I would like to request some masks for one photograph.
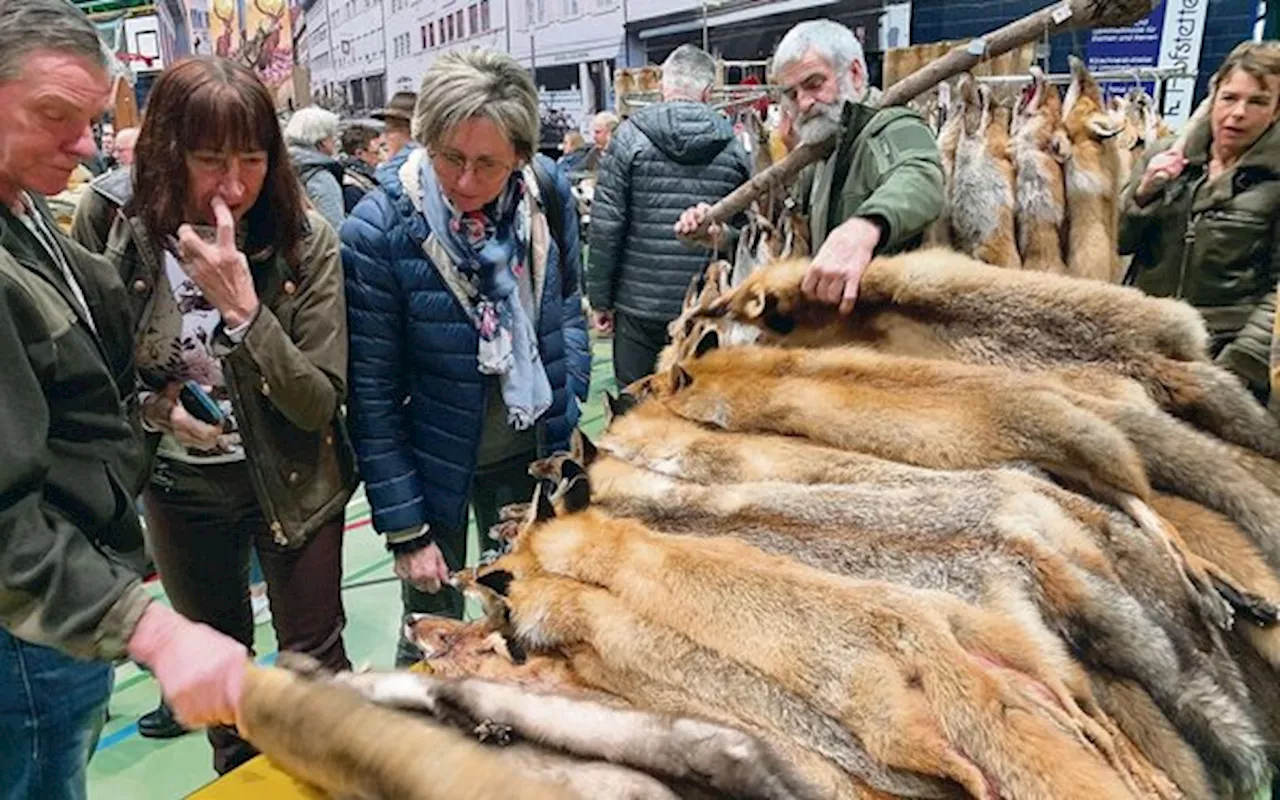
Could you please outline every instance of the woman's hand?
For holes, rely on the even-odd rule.
[[[178,254],[185,272],[199,288],[204,296],[220,313],[227,328],[236,328],[251,320],[258,311],[259,302],[245,255],[236,248],[234,219],[226,203],[219,197],[215,197],[211,204],[216,222],[216,239],[212,245],[198,236],[191,226],[184,224],[178,228]]]
[[[142,412],[145,420],[152,427],[171,435],[184,447],[197,450],[208,451],[216,449],[223,431],[221,426],[210,425],[191,416],[182,405],[178,398],[182,388],[182,382],[174,382],[167,385],[163,391],[153,394],[143,403]]]
[[[450,571],[438,545],[434,542],[425,547],[406,554],[395,556],[393,571],[395,575],[423,592],[434,594],[449,580]]]
[[[1174,148],[1153,156],[1135,193],[1135,197],[1141,205],[1147,203],[1166,185],[1180,175],[1188,163],[1183,153],[1179,150]]]

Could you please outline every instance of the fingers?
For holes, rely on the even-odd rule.
[[[843,289],[843,296],[840,302],[839,313],[846,316],[852,313],[855,306],[859,287],[859,281],[855,278],[851,277],[845,281]]]
[[[817,297],[817,290],[824,273],[823,269],[819,262],[815,261],[810,266],[805,275],[801,285],[801,290],[804,295],[812,299]]]
[[[198,259],[207,261],[211,260],[210,246],[199,236],[189,224],[182,224],[177,232],[179,260],[186,264],[194,262]]]
[[[224,200],[220,196],[215,196],[211,203],[216,223],[216,244],[221,249],[235,248],[235,222],[232,213]]]

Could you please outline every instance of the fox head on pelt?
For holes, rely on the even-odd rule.
[[[958,78],[957,95],[958,93],[957,109],[960,114],[964,136],[972,138],[979,138],[983,136],[989,120],[991,96],[989,88],[977,82],[972,73],[964,73]]]
[[[1109,141],[1120,133],[1121,126],[1108,112],[1099,86],[1085,65],[1084,61],[1073,55],[1070,59],[1072,78],[1063,107],[1064,125],[1072,143],[1078,145],[1089,140],[1099,143]]]
[[[800,317],[814,316],[818,324],[823,324],[836,317],[835,307],[810,301],[801,293],[802,282],[810,264],[810,260],[797,258],[776,262],[751,274],[737,287],[724,293],[697,314],[713,318],[726,318],[731,321],[745,323],[761,330],[766,342],[770,335],[785,336],[793,332],[802,321]]]
[[[1038,142],[1040,147],[1049,147],[1051,153],[1061,158],[1067,154],[1067,149],[1053,139],[1065,138],[1065,133],[1061,130],[1062,116],[1062,100],[1058,88],[1049,82],[1045,73],[1039,66],[1033,66],[1030,71],[1031,80],[1023,90],[1016,103],[1011,129],[1014,136],[1031,136]]]
[[[550,479],[539,481],[520,527],[520,532],[512,541],[510,551],[490,564],[473,569],[465,569],[455,574],[453,584],[467,596],[478,602],[484,612],[486,629],[501,633],[505,639],[512,659],[517,665],[527,658],[513,636],[513,626],[508,598],[513,583],[541,572],[539,564],[529,551],[529,534],[552,520],[584,511],[591,506],[591,489],[585,466],[567,455],[563,458],[543,460],[539,469],[553,474]]]

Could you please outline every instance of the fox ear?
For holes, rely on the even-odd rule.
[[[577,513],[590,506],[591,494],[590,483],[587,475],[580,465],[572,461],[566,461],[563,470],[563,479],[567,484],[561,496],[562,501],[566,510],[571,513]]]
[[[509,571],[503,570],[496,570],[479,576],[475,579],[477,584],[484,586],[501,596],[505,597],[509,594],[510,585],[515,578]]]
[[[758,319],[763,316],[767,308],[768,300],[764,287],[758,287],[753,290],[752,296],[745,301],[742,308],[742,315],[745,320],[753,320]]]
[[[707,353],[720,347],[720,340],[719,333],[714,329],[707,329],[699,339],[695,347],[694,357],[699,358]]]
[[[680,391],[693,385],[694,380],[692,375],[682,366],[678,364],[672,368],[672,383],[674,391]]]
[[[590,466],[599,458],[599,449],[586,435],[580,432],[580,438],[582,450],[582,456],[581,463],[585,466]]]
[[[1120,125],[1108,115],[1099,113],[1092,116],[1088,122],[1088,126],[1093,136],[1098,139],[1104,141],[1112,138],[1118,135],[1121,131]]]
[[[540,483],[535,492],[536,496],[535,500],[536,506],[534,522],[543,522],[555,518],[556,513],[550,499],[550,493],[547,489],[545,483]]]

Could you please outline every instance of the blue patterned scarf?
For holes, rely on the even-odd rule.
[[[464,308],[479,333],[478,369],[481,373],[498,376],[510,426],[523,431],[532,426],[551,405],[552,391],[537,346],[536,334],[531,318],[532,310],[524,307],[519,289],[521,276],[530,268],[527,197],[521,171],[516,169],[500,196],[481,211],[462,213],[446,198],[429,158],[421,159],[422,209],[430,228],[453,261],[468,290]]]

